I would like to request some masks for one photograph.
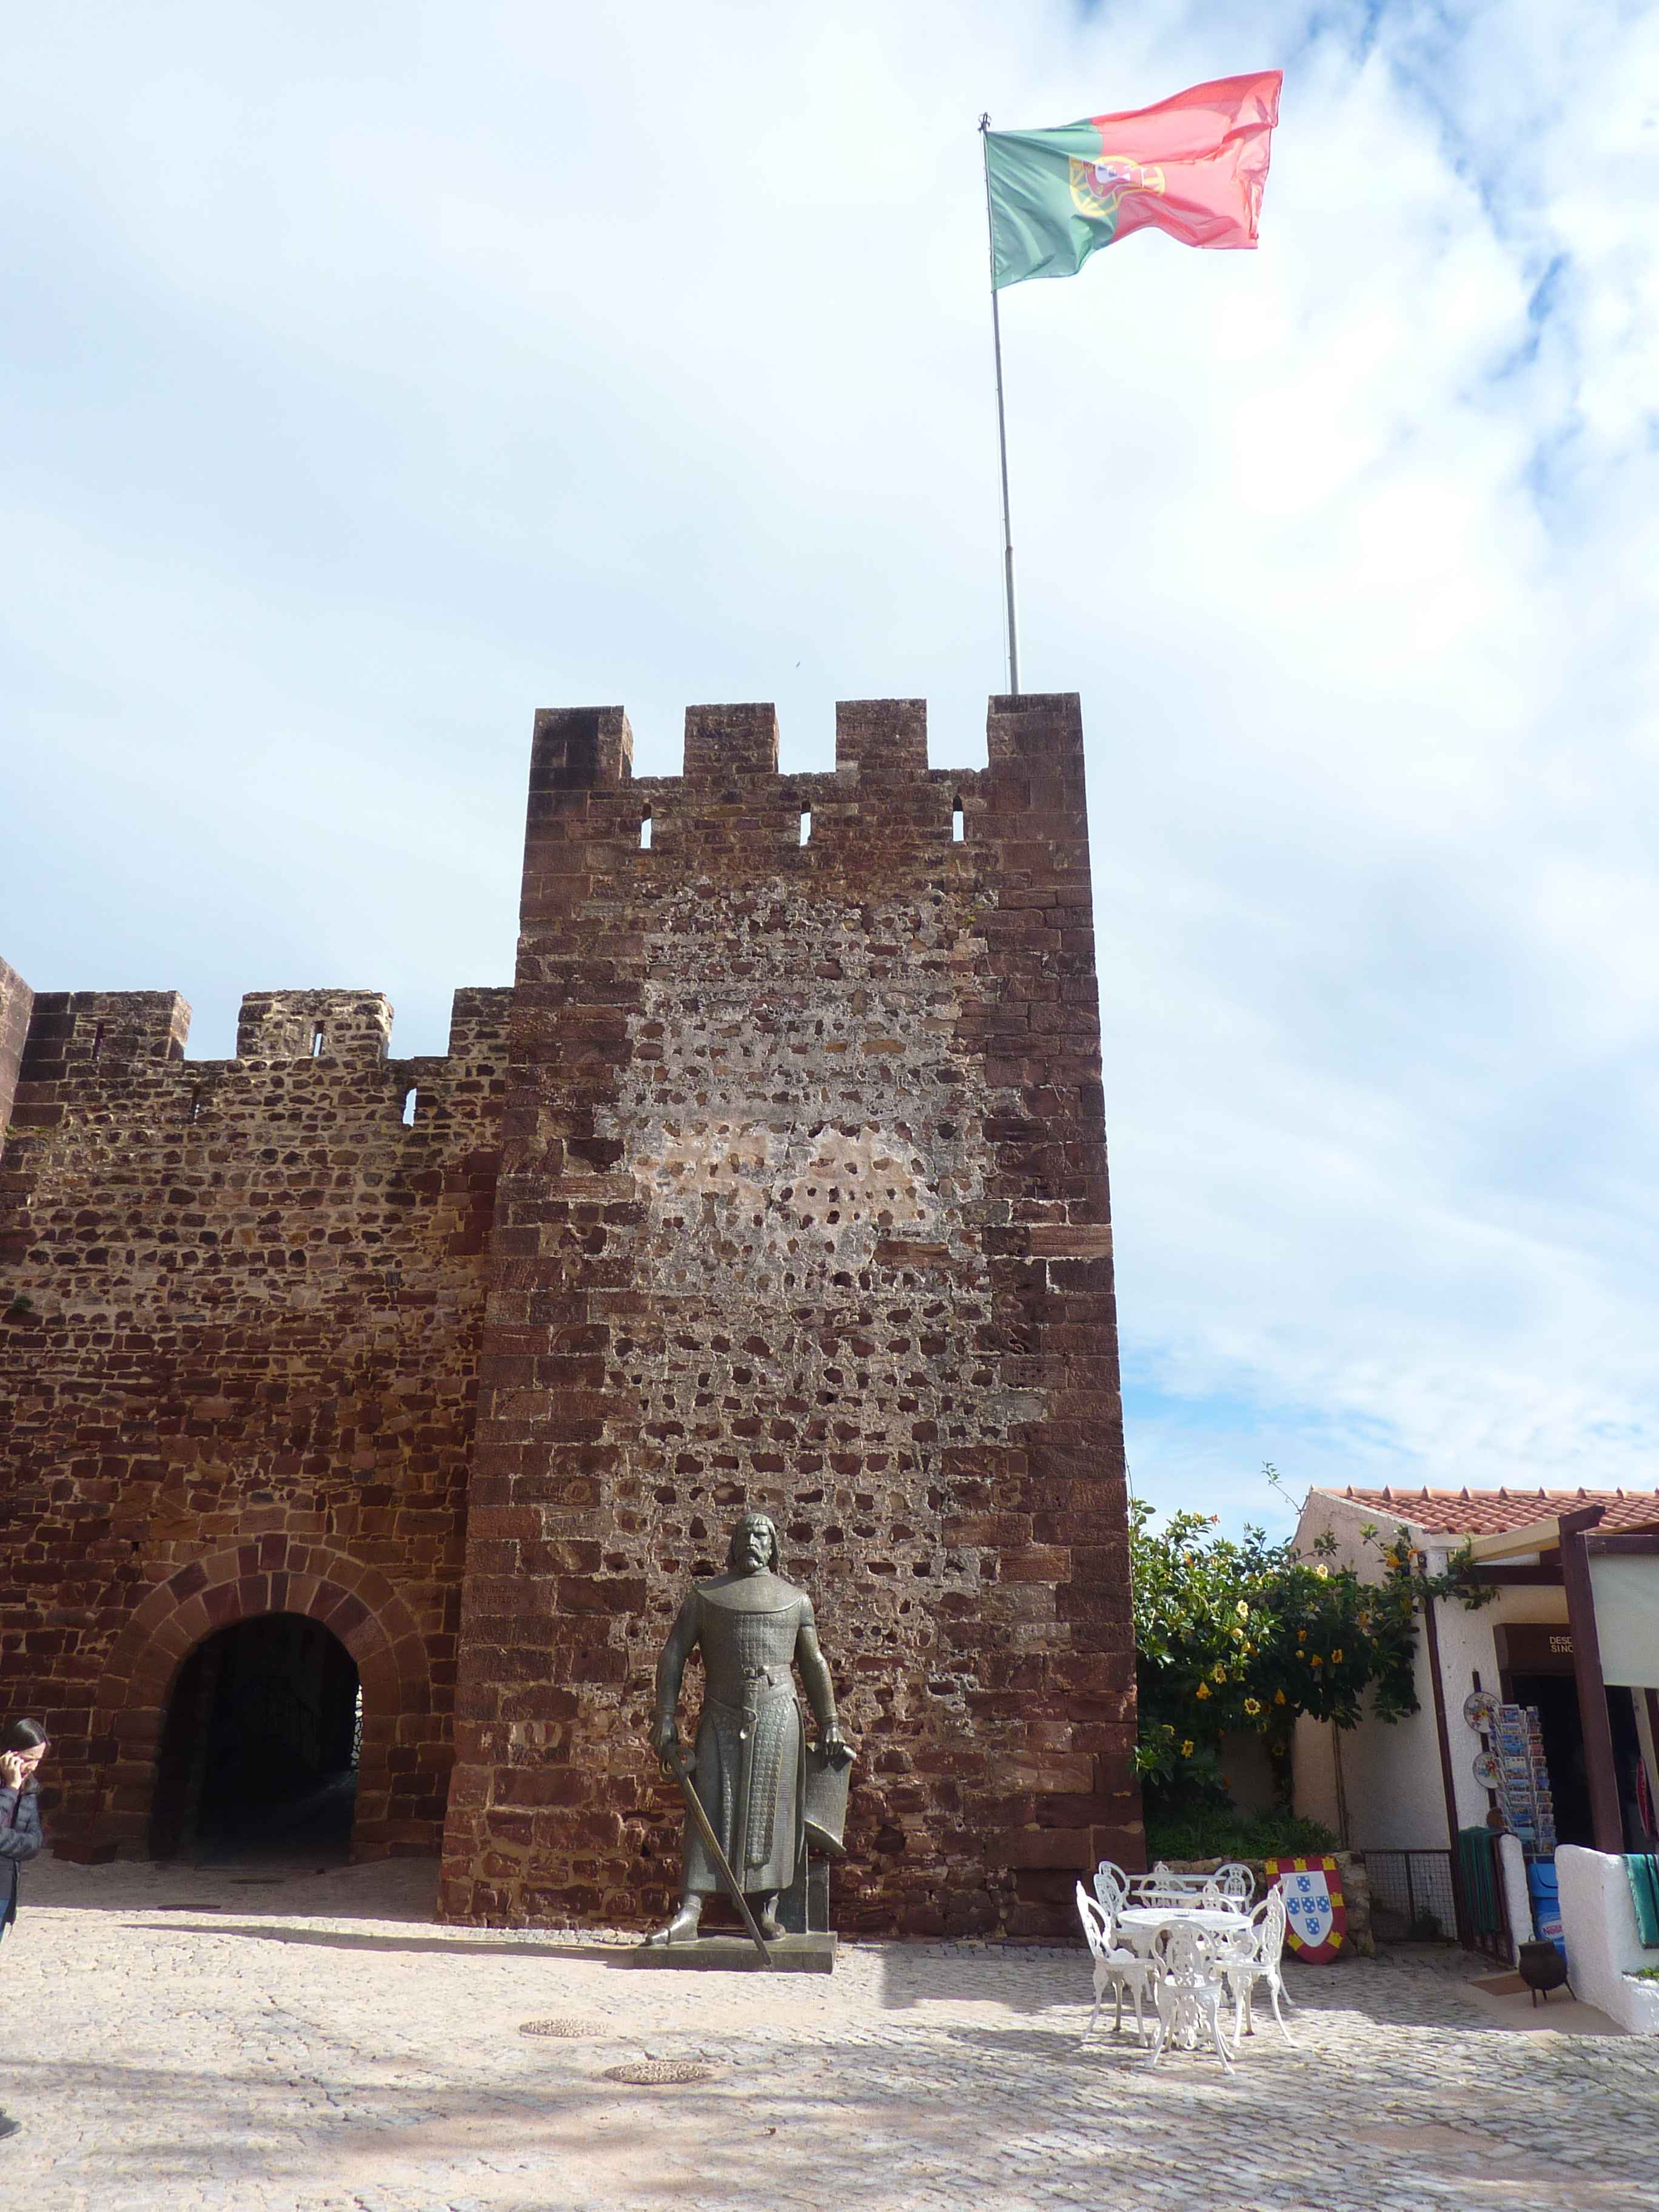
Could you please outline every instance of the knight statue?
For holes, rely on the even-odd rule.
[[[805,1734],[791,1670],[797,1668],[817,1727],[814,1756],[842,1771],[853,1758],[838,1727],[832,1681],[818,1644],[812,1606],[805,1591],[779,1576],[777,1530],[766,1515],[750,1511],[736,1525],[729,1545],[726,1572],[691,1588],[668,1638],[657,1668],[652,1745],[666,1775],[690,1782],[764,1938],[781,1936],[777,1899],[798,1879],[806,1849]],[[681,1902],[672,1919],[647,1940],[658,1947],[696,1939],[705,1897],[726,1885],[696,1822],[688,1820]],[[702,1651],[706,1682],[691,1771],[684,1771],[675,1718],[684,1668],[694,1648]]]

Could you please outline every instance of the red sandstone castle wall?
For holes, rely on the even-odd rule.
[[[22,978],[5,963],[0,960],[0,1157],[3,1156],[17,1078],[27,1032],[33,994]]]
[[[1074,1875],[1103,1854],[1139,1863],[1127,1538],[1080,718],[1074,697],[994,700],[984,773],[930,772],[919,702],[842,707],[834,775],[781,776],[769,707],[692,709],[683,778],[633,782],[627,722],[617,708],[538,716],[514,1029],[468,1537],[456,1749],[441,1893],[447,1917],[493,1922],[638,1921],[665,1909],[677,1887],[679,1811],[645,1749],[653,1666],[689,1576],[714,1571],[738,1508],[767,1506],[781,1527],[785,1572],[809,1587],[859,1764],[836,1917],[843,1929],[1040,1931],[1066,1924]]]
[[[436,1848],[447,1790],[467,1468],[505,1065],[506,991],[459,992],[447,1059],[388,1060],[391,1008],[375,994],[270,992],[245,1000],[235,1060],[191,1063],[182,1057],[189,1012],[173,994],[80,993],[36,997],[0,1182],[0,1637],[7,1710],[43,1712],[54,1741],[55,1839],[74,1850],[143,1843],[164,1704],[183,1656],[211,1630],[253,1612],[294,1610],[327,1620],[358,1660],[366,1708],[356,1845],[359,1856]],[[418,1093],[413,1127],[401,1118],[410,1087]]]

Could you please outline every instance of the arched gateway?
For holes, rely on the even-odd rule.
[[[196,1646],[174,1676],[160,1746],[149,1837],[149,1855],[154,1859],[191,1858],[201,1862],[270,1856],[289,1863],[336,1863],[349,1853],[354,1821],[362,1703],[359,1672],[343,1643],[319,1620],[282,1610],[257,1613],[216,1631]]]
[[[427,1644],[412,1612],[384,1575],[340,1552],[310,1540],[271,1534],[208,1555],[180,1569],[143,1601],[114,1644],[96,1693],[88,1752],[95,1779],[83,1831],[89,1846],[148,1846],[155,1817],[158,1769],[169,1704],[187,1662],[207,1639],[239,1623],[269,1615],[301,1616],[330,1630],[356,1666],[363,1709],[351,1854],[359,1860],[430,1848],[434,1818],[441,1820],[446,1776],[433,1758],[432,1696]],[[417,1758],[393,1759],[400,1744],[423,1747]]]

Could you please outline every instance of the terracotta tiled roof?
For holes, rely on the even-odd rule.
[[[1435,1534],[1475,1536],[1500,1534],[1598,1503],[1605,1508],[1598,1529],[1610,1533],[1659,1528],[1659,1491],[1511,1490],[1503,1486],[1494,1490],[1368,1489],[1351,1487],[1325,1494],[1341,1497],[1375,1512],[1380,1517],[1407,1522]]]

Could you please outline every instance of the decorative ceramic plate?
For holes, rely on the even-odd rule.
[[[1490,1729],[1494,1723],[1498,1707],[1498,1700],[1490,1691],[1479,1690],[1471,1692],[1465,1699],[1462,1711],[1466,1722],[1470,1728],[1478,1731]]]
[[[1483,1788],[1496,1789],[1500,1786],[1503,1771],[1501,1762],[1494,1753],[1488,1751],[1479,1753],[1473,1763],[1473,1771],[1476,1780]]]

